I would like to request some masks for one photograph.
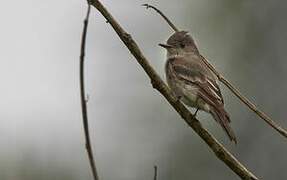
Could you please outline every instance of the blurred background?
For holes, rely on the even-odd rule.
[[[1,26],[0,31],[0,80],[1,84],[0,105],[0,180],[65,180],[92,179],[86,152],[82,124],[79,91],[79,51],[82,26],[87,7],[86,2],[77,0],[48,1],[25,0],[27,1],[5,1],[0,7]],[[158,165],[158,180],[211,179],[229,180],[239,178],[219,160],[215,157],[205,143],[191,130],[158,92],[152,88],[149,79],[111,28],[94,8],[91,15],[88,37],[86,63],[86,76],[87,92],[89,96],[88,106],[92,143],[94,148],[99,177],[104,180],[142,180],[153,179],[153,165]],[[189,31],[196,41],[202,54],[245,95],[281,125],[287,129],[286,115],[287,67],[286,55],[287,25],[287,1],[273,0],[262,1],[258,0],[245,0],[241,1],[219,0],[139,1],[129,0],[120,1],[102,0],[109,10],[138,43],[144,53],[160,75],[164,78],[165,51],[156,44],[166,41],[173,32],[161,18],[153,11],[144,9],[140,4],[151,3],[161,9],[181,29]],[[229,142],[223,131],[208,114],[201,112],[199,118],[207,129],[216,137],[245,165],[261,179],[287,179],[286,164],[287,143],[284,138],[268,126],[237,99],[221,84],[227,110],[232,117],[232,126],[236,133],[239,141],[237,146]]]

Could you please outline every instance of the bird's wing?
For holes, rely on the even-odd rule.
[[[217,82],[218,79],[214,73],[215,72],[212,72],[209,68],[204,62],[204,59],[206,62],[207,60],[201,55],[200,54],[198,58],[204,63],[201,63],[206,67],[206,68],[209,72],[209,76],[211,76],[214,78],[211,78],[214,86],[216,87],[217,90],[218,88],[218,93],[220,96],[222,100],[223,105],[224,103],[224,101],[222,97],[221,91]]]
[[[223,105],[223,99],[219,88],[217,82],[216,84],[216,80],[211,77],[207,75],[206,69],[204,67],[197,63],[192,63],[188,61],[187,61],[183,58],[176,58],[171,62],[172,64],[172,69],[177,77],[182,80],[186,82],[184,83],[190,84],[194,86],[197,86],[199,89],[198,95],[202,96],[201,98],[207,103],[213,106]]]
[[[191,84],[189,85],[198,87],[197,93],[198,97],[202,99],[206,103],[210,106],[210,112],[214,118],[222,127],[232,141],[237,142],[235,135],[233,131],[229,125],[230,121],[229,115],[224,109],[223,99],[219,88],[217,84],[215,79],[211,76],[206,68],[201,64],[194,62],[193,63],[182,58],[175,58],[171,61],[172,65],[172,69],[174,73],[177,78],[183,81],[187,84]]]

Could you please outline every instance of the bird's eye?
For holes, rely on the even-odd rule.
[[[181,43],[180,46],[181,48],[185,48],[185,44]]]

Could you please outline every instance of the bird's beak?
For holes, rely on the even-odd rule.
[[[169,49],[174,47],[172,45],[164,44],[159,44],[159,46],[164,47],[162,48]]]

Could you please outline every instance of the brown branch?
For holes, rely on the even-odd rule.
[[[132,54],[140,65],[142,66],[144,70],[150,78],[153,86],[156,89],[163,95],[172,106],[185,121],[205,142],[211,149],[220,160],[222,161],[234,172],[242,179],[250,180],[254,180],[259,179],[249,171],[227,150],[210,134],[207,130],[203,128],[201,124],[197,119],[192,117],[192,115],[188,109],[179,101],[172,94],[168,87],[156,72],[142,53],[135,41],[132,38],[118,23],[101,3],[99,0],[91,0],[91,4],[101,13],[110,24],[123,42],[127,47]]]
[[[172,29],[176,32],[178,32],[179,31],[173,23],[159,10],[155,7],[151,5],[147,4],[146,4],[141,5],[147,8],[147,9],[152,8],[153,9],[162,16]]]
[[[84,64],[85,50],[87,31],[89,18],[91,6],[88,2],[88,7],[86,16],[84,20],[84,24],[83,29],[81,42],[80,59],[80,89],[81,103],[82,113],[83,123],[85,135],[86,144],[86,148],[90,164],[91,169],[93,174],[93,178],[94,180],[98,180],[99,179],[97,173],[96,166],[90,141],[89,130],[88,119],[87,106],[85,97],[85,93],[84,74]]]
[[[254,104],[243,95],[241,94],[239,90],[238,90],[225,78],[219,73],[216,70],[205,58],[202,58],[204,63],[209,67],[223,84],[228,87],[229,90],[235,95],[247,106],[255,113],[261,118],[268,124],[283,136],[286,137],[287,137],[287,131],[284,129],[274,121],[267,115],[262,111],[257,108]]]
[[[208,62],[209,61],[204,58],[202,58],[203,62],[209,67],[209,69],[213,71],[213,72],[224,85],[236,96],[248,107],[261,118],[268,124],[278,132],[285,137],[287,137],[287,131],[284,129],[274,121],[266,114],[262,111],[260,110],[238,90],[225,78]],[[178,30],[170,20],[159,10],[153,6],[148,4],[143,5],[149,8],[149,7],[153,9],[161,15],[173,29],[177,32]]]

